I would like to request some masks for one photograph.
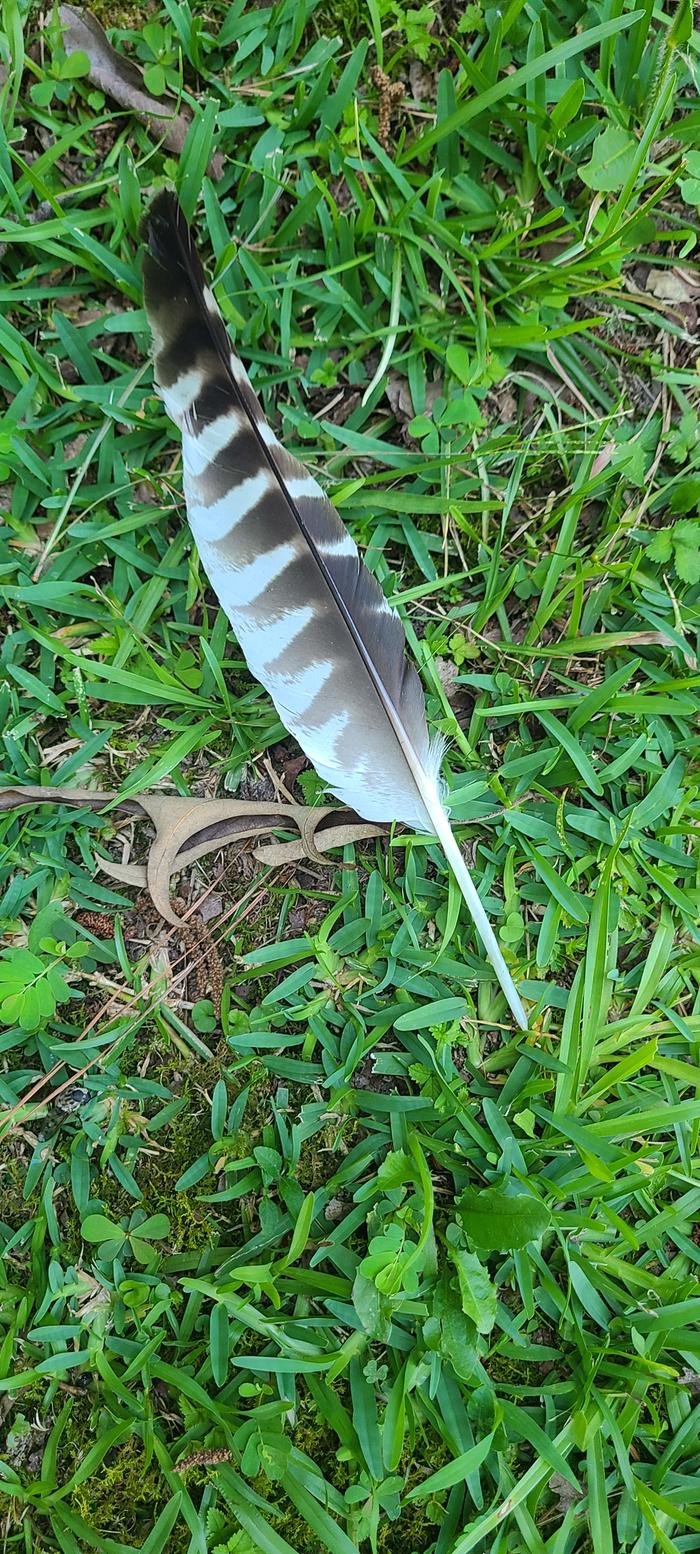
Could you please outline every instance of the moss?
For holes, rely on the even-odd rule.
[[[340,1149],[350,1149],[357,1140],[361,1130],[353,1118],[347,1117],[340,1122],[335,1118],[329,1122],[316,1134],[303,1143],[295,1173],[296,1179],[305,1192],[314,1191],[323,1186],[338,1170],[338,1153]]]
[[[355,1478],[355,1470],[337,1454],[338,1439],[327,1425],[309,1395],[300,1393],[294,1429],[288,1432],[294,1446],[314,1462],[329,1484],[342,1494]],[[392,1523],[385,1514],[380,1516],[377,1554],[426,1554],[433,1548],[439,1529],[425,1504],[408,1504],[404,1501],[399,1519]],[[305,1520],[283,1492],[271,1493],[269,1483],[261,1477],[254,1486],[283,1514],[274,1524],[276,1530],[294,1548],[303,1549],[305,1554],[326,1554],[325,1549],[314,1538]],[[431,1434],[428,1440],[422,1432],[412,1451],[405,1451],[397,1470],[398,1477],[405,1476],[407,1489],[421,1482],[427,1471],[434,1472],[451,1460],[451,1452],[442,1440]],[[350,1388],[341,1377],[332,1387],[348,1411],[352,1411]]]
[[[59,1222],[61,1234],[60,1253],[66,1266],[76,1266],[80,1263],[83,1246],[80,1214],[71,1196],[65,1193],[60,1204]]]
[[[242,1123],[235,1136],[236,1153],[241,1157],[250,1154],[253,1148],[260,1143],[264,1128],[272,1123],[274,1111],[273,1106],[273,1078],[260,1060],[253,1057],[248,1071],[243,1077],[240,1073],[235,1077],[238,1090],[248,1085],[249,1091]]]
[[[19,1155],[10,1155],[3,1163],[0,1179],[0,1188],[2,1195],[2,1209],[0,1217],[11,1230],[16,1231],[27,1219],[27,1201],[22,1197],[28,1162]]]
[[[352,1481],[348,1464],[337,1456],[338,1439],[329,1428],[310,1396],[305,1395],[300,1398],[294,1429],[288,1432],[295,1447],[309,1457],[317,1466],[328,1482],[342,1494]],[[339,1394],[346,1408],[351,1410],[350,1389],[336,1386],[332,1389]]]
[[[219,1234],[220,1225],[219,1218],[209,1205],[200,1203],[197,1199],[197,1188],[191,1192],[175,1191],[175,1185],[181,1173],[178,1167],[169,1163],[166,1169],[155,1169],[149,1179],[148,1191],[141,1205],[148,1214],[164,1213],[168,1217],[170,1228],[167,1239],[168,1251],[173,1254],[186,1251],[194,1253],[215,1242]]]
[[[102,1463],[96,1473],[73,1490],[68,1498],[69,1505],[91,1528],[114,1539],[126,1541],[140,1547],[146,1540],[159,1513],[170,1498],[170,1491],[154,1461],[146,1467],[142,1443],[134,1435]],[[190,1537],[176,1541],[176,1528],[168,1550],[185,1549],[189,1546]]]
[[[518,1387],[541,1387],[551,1372],[547,1370],[543,1375],[543,1362],[538,1360],[527,1361],[522,1359],[514,1359],[494,1352],[484,1363],[485,1368],[494,1387],[506,1390]]]
[[[140,1547],[146,1540],[158,1515],[170,1498],[171,1492],[161,1475],[156,1460],[146,1466],[141,1439],[135,1433],[128,1441],[110,1453],[89,1478],[73,1488],[65,1502],[96,1533]],[[91,1388],[70,1399],[71,1409],[59,1444],[57,1464],[59,1488],[70,1480],[105,1426],[104,1414]],[[46,1390],[45,1383],[36,1383],[16,1400],[26,1414],[34,1405],[40,1414]],[[186,1554],[192,1537],[184,1524],[177,1524],[168,1544],[169,1554]],[[41,1542],[36,1544],[37,1551],[63,1548],[39,1512],[36,1519],[41,1525]]]
[[[134,0],[134,4],[127,0],[122,4],[114,4],[112,0],[92,0],[90,7],[91,12],[100,22],[105,29],[119,29],[139,31],[145,23],[159,14],[160,9],[155,0]]]
[[[313,1460],[329,1483],[342,1494],[353,1479],[348,1464],[337,1457],[333,1436],[313,1404],[300,1404],[295,1429],[291,1434],[294,1445]],[[399,1519],[393,1523],[385,1516],[380,1517],[377,1554],[426,1554],[435,1541],[437,1529],[424,1504],[404,1504]],[[294,1545],[294,1532],[300,1537],[298,1547],[309,1548],[309,1528],[292,1506],[289,1521],[280,1522],[278,1530]],[[432,1473],[452,1459],[448,1448],[440,1441],[432,1440],[424,1457]],[[397,1471],[399,1476],[406,1474],[409,1489],[425,1475],[412,1472],[413,1454],[405,1453]],[[343,1400],[347,1409],[351,1408],[349,1389],[344,1389]]]
[[[222,1075],[223,1064],[216,1053],[213,1059],[204,1064],[194,1056],[190,1065],[185,1063],[175,1071],[171,1062],[152,1066],[151,1075],[185,1103],[163,1132],[156,1135],[130,1165],[143,1196],[137,1203],[121,1187],[107,1167],[95,1174],[92,1189],[93,1195],[101,1199],[108,1213],[118,1218],[130,1214],[138,1207],[148,1214],[166,1213],[170,1222],[169,1249],[174,1252],[194,1251],[217,1240],[222,1223],[230,1224],[230,1209],[224,1216],[215,1206],[198,1202],[198,1194],[211,1190],[211,1181],[206,1180],[189,1191],[176,1191],[177,1182],[190,1166],[211,1147],[210,1111],[207,1094]]]
[[[91,1476],[73,1489],[67,1499],[67,1505],[96,1532],[140,1547],[147,1538],[158,1515],[171,1497],[171,1491],[161,1473],[155,1457],[146,1465],[142,1441],[135,1432],[126,1442],[111,1451]],[[95,1393],[91,1390],[74,1399],[66,1428],[60,1442],[58,1460],[59,1483],[65,1484],[72,1476],[107,1423]],[[177,1524],[167,1545],[169,1554],[185,1554],[192,1537],[184,1525]]]
[[[425,1506],[418,1504],[411,1504],[403,1506],[401,1516],[394,1522],[381,1517],[378,1536],[378,1554],[426,1554],[433,1549],[438,1532],[435,1522],[430,1517]]]
[[[66,1483],[76,1470],[86,1451],[94,1442],[99,1426],[100,1410],[94,1390],[89,1387],[83,1392],[71,1397],[68,1419],[60,1440],[57,1459],[57,1467],[59,1483]]]
[[[177,1181],[199,1156],[206,1152],[212,1142],[207,1106],[191,1087],[183,1091],[187,1103],[172,1120],[154,1154],[142,1158],[141,1170],[135,1173],[144,1194],[143,1207],[150,1213],[166,1213],[170,1221],[169,1245],[174,1250],[195,1250],[216,1239],[218,1227],[217,1217],[211,1206],[197,1202],[197,1195],[203,1190],[199,1185],[190,1191],[175,1191]],[[204,1190],[210,1190],[205,1180]]]

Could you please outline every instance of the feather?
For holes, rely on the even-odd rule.
[[[188,518],[205,571],[231,623],[249,667],[270,694],[281,719],[335,795],[369,822],[397,820],[438,838],[467,903],[517,1023],[528,1028],[522,1005],[449,823],[440,792],[441,741],[429,739],[422,688],[416,670],[405,658],[405,636],[399,619],[361,560],[350,534],[310,473],[281,446],[266,421],[243,366],[235,355],[176,198],[165,191],[156,196],[145,219],[144,295],[154,346],[155,375],[167,412],[182,432],[184,484]]]

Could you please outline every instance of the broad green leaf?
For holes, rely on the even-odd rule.
[[[450,1246],[450,1256],[456,1268],[463,1310],[481,1334],[487,1334],[492,1331],[496,1318],[496,1291],[485,1268],[476,1255]]]
[[[610,124],[606,126],[595,140],[589,162],[579,169],[579,175],[590,189],[601,192],[611,192],[622,188],[634,163],[638,144],[631,134],[619,126]]]
[[[135,1233],[141,1238],[148,1240],[164,1239],[170,1234],[170,1222],[166,1214],[154,1214],[135,1227]]]
[[[522,1247],[543,1234],[550,1222],[549,1210],[536,1198],[522,1192],[510,1195],[495,1186],[478,1191],[468,1187],[460,1196],[458,1202],[458,1214],[464,1229],[475,1245],[484,1249],[503,1252]]]
[[[119,1226],[102,1214],[96,1213],[87,1216],[81,1225],[81,1232],[83,1239],[93,1243],[99,1243],[111,1239],[124,1238],[126,1233]]]

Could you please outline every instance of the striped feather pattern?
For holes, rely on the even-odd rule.
[[[526,1025],[522,1006],[450,828],[438,793],[441,742],[429,740],[422,689],[415,668],[406,661],[403,627],[361,559],[348,531],[310,473],[282,447],[267,423],[242,364],[232,351],[225,326],[194,249],[191,235],[174,195],[158,194],[145,221],[144,297],[154,344],[155,375],[166,409],[182,433],[184,481],[188,517],[207,576],[230,620],[251,671],[269,691],[280,717],[334,793],[369,821],[397,820],[438,834],[474,916],[517,1022]]]

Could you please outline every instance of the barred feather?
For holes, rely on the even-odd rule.
[[[401,623],[361,560],[348,531],[310,473],[281,446],[267,423],[242,364],[232,352],[226,329],[194,249],[188,227],[174,195],[158,194],[145,221],[144,298],[154,343],[155,375],[166,409],[182,433],[185,495],[188,517],[206,573],[228,617],[251,670],[269,692],[281,719],[335,795],[369,821],[397,820],[438,835],[476,923],[516,1021],[527,1028],[522,1006],[445,814],[438,787],[442,742],[428,738],[423,692],[415,669],[404,657],[405,640]]]

